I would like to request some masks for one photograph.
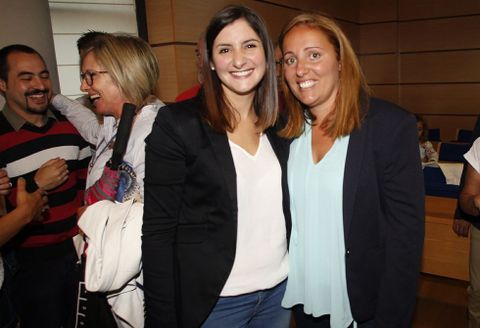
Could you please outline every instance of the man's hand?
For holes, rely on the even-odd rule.
[[[43,220],[43,212],[48,209],[48,200],[45,191],[41,188],[31,194],[26,191],[26,183],[23,178],[19,178],[17,184],[17,205],[16,210],[21,211],[22,215],[25,219],[27,224],[33,220],[39,221]]]
[[[44,163],[38,170],[34,177],[34,180],[38,187],[48,191],[53,189],[65,182],[68,178],[69,173],[67,164],[65,160],[60,158],[54,158]]]
[[[0,169],[0,196],[4,196],[9,194],[11,190],[12,186],[12,185],[9,178],[7,173],[4,169]]]
[[[470,226],[470,222],[467,221],[462,219],[455,219],[453,220],[452,229],[458,236],[463,237],[468,237],[469,233]]]

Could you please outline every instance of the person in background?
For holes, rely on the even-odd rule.
[[[34,220],[41,221],[44,217],[40,214],[47,209],[48,203],[47,194],[41,187],[34,192],[30,193],[26,192],[26,182],[24,178],[19,178],[17,184],[17,193],[16,197],[17,201],[17,206],[12,211],[0,217],[0,247],[2,246],[18,233],[23,227]],[[7,173],[4,169],[0,169],[0,197],[2,197],[10,192],[11,187]]]
[[[264,327],[289,328],[290,312],[279,305],[285,289],[288,267],[287,240],[290,229],[289,201],[286,180],[286,163],[288,156],[288,141],[279,138],[274,127],[278,108],[274,52],[265,24],[261,17],[250,9],[242,6],[228,6],[214,15],[206,29],[206,50],[203,64],[204,82],[202,91],[196,98],[170,105],[158,114],[152,132],[146,140],[145,210],[144,214],[142,245],[144,272],[147,327],[181,327],[185,328],[236,327],[260,328]]]
[[[87,32],[82,34],[80,38],[77,41],[77,49],[80,57],[92,47],[99,38],[103,37],[107,33],[100,31],[90,30]],[[76,99],[76,100],[86,107],[91,108],[89,109],[94,110],[94,107],[87,93],[86,94]],[[101,120],[101,116],[97,118]]]
[[[197,42],[195,49],[195,54],[196,58],[195,62],[197,70],[197,78],[198,84],[197,84],[181,93],[175,98],[175,102],[179,102],[185,100],[190,99],[196,96],[200,90],[203,83],[203,75],[202,70],[204,58],[205,48],[205,34],[201,33]]]
[[[421,115],[417,114],[415,115],[416,121],[418,134],[419,146],[420,156],[422,163],[432,162],[438,162],[439,157],[432,144],[428,139],[428,125],[425,119]]]
[[[356,56],[348,39],[338,25],[330,18],[317,14],[300,14],[291,20],[280,33],[279,42],[283,55],[283,67],[287,122],[280,135],[293,139],[288,162],[288,179],[292,216],[292,233],[289,250],[289,276],[282,305],[292,309],[297,327],[332,327],[337,328],[358,327],[363,328],[410,327],[415,305],[424,234],[424,194],[422,170],[418,156],[418,142],[414,116],[396,105],[371,97]]]
[[[28,193],[25,189],[26,182],[23,178],[19,178],[17,182],[17,207],[13,210],[6,214],[3,213],[3,209],[0,209],[0,247],[2,246],[18,233],[24,226],[35,220],[41,221],[43,218],[42,211],[46,210],[48,200],[44,191],[40,188],[36,191],[32,193]],[[4,278],[4,270],[2,257],[0,255],[0,327],[11,327],[15,325],[16,318],[12,306],[11,301],[2,289]],[[3,195],[8,195],[11,187],[6,170],[0,169],[0,204],[4,207],[4,202]]]
[[[480,216],[480,137],[473,144],[470,150],[464,156],[467,162],[466,167],[466,172],[463,187],[459,196],[459,201],[460,209],[466,214],[474,217],[478,219]],[[475,223],[470,226],[470,264],[469,271],[470,281],[468,289],[468,316],[469,322],[468,327],[472,328],[476,328],[480,327],[480,241],[480,231]]]
[[[81,134],[91,143],[96,145],[96,151],[90,163],[87,177],[86,204],[95,207],[99,213],[104,213],[104,209],[91,204],[101,200],[109,200],[124,203],[134,199],[142,204],[144,196],[145,148],[144,138],[150,133],[156,114],[164,104],[153,95],[159,76],[159,69],[156,57],[149,44],[137,37],[119,34],[104,34],[96,39],[81,56],[81,90],[87,93],[95,108],[96,114],[104,116],[102,125],[97,121],[94,113],[80,104],[61,95],[56,95],[52,102],[78,129]],[[107,327],[141,321],[143,326],[143,311],[130,311],[128,318],[122,315],[124,307],[119,303],[110,310],[113,298],[109,296],[108,303],[105,293],[88,293],[88,301],[81,304],[87,308],[79,313],[79,324],[85,327]],[[117,171],[113,172],[108,168],[117,136],[118,123],[121,117],[124,103],[130,103],[136,106],[136,111],[122,163]],[[131,289],[128,285],[129,281],[125,281],[122,291],[128,292],[141,286],[142,281],[138,280]],[[88,247],[83,263],[94,260],[88,253]],[[95,233],[89,236],[90,240],[99,233]],[[135,237],[140,241],[140,231]],[[86,209],[86,214],[93,210]],[[94,211],[90,218],[95,218]],[[84,214],[79,220],[84,220]],[[110,202],[107,206],[113,206]]]
[[[467,162],[465,163],[460,184],[460,192],[459,199],[452,226],[452,230],[459,236],[463,237],[467,237],[471,234],[470,240],[469,281],[469,285],[467,289],[468,295],[468,312],[469,328],[476,328],[480,327],[480,269],[479,265],[480,249],[480,217],[472,206],[471,200],[475,198],[475,193],[478,187],[473,185],[478,177],[479,150],[477,138],[480,136],[480,117],[478,117],[473,132],[472,138],[475,143],[472,142],[472,146],[468,153],[464,155]],[[470,176],[468,183],[468,189],[465,190],[467,176]],[[469,211],[463,210],[464,206]],[[462,203],[465,203],[463,208]]]
[[[76,130],[64,117],[50,108],[49,103],[52,93],[50,76],[44,60],[39,53],[30,47],[23,45],[11,45],[0,49],[0,89],[6,100],[6,105],[0,113],[0,167],[5,169],[12,184],[11,192],[6,197],[7,213],[13,212],[21,199],[17,199],[17,188],[22,188],[22,184],[17,184],[20,178],[26,179],[26,190],[31,193],[38,189],[48,191],[48,210],[44,212],[42,221],[33,221],[22,228],[2,249],[6,273],[4,291],[11,299],[22,327],[69,327],[73,325],[76,286],[78,282],[77,257],[71,237],[78,233],[76,212],[82,202],[87,168],[90,157],[89,147]]]

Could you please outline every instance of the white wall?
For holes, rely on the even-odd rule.
[[[135,0],[129,0],[49,0],[50,11],[58,70],[59,74],[61,92],[65,95],[74,98],[81,96],[79,76],[79,57],[77,52],[76,43],[81,34],[90,30],[94,30],[106,32],[122,32],[137,35],[137,25],[135,11]]]

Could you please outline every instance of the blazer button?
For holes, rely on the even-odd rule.
[[[345,253],[345,257],[348,258],[350,254],[350,250],[347,249]]]

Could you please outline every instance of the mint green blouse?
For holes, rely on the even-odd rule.
[[[314,165],[312,154],[312,134],[310,125],[306,125],[304,133],[297,139],[292,142],[288,164],[288,181],[291,201],[292,229],[289,252],[289,273],[286,292],[281,305],[288,308],[298,304],[303,304],[305,313],[317,317],[330,314],[330,324],[332,328],[346,328],[353,322],[347,291],[345,263],[344,256],[345,251],[342,208],[344,170],[349,140],[349,136],[336,139],[333,145],[321,161]]]

